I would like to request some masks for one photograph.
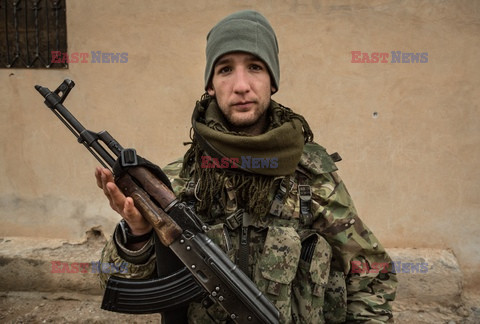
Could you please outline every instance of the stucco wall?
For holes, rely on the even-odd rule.
[[[106,129],[125,146],[135,147],[139,153],[162,165],[182,155],[185,149],[181,143],[188,140],[190,115],[194,103],[202,93],[205,37],[212,24],[237,9],[254,8],[265,14],[276,30],[280,48],[281,74],[280,90],[273,98],[305,115],[313,129],[317,141],[333,152],[338,151],[344,159],[338,164],[340,173],[355,201],[361,217],[387,247],[431,247],[452,249],[466,274],[467,283],[480,282],[480,276],[473,273],[480,265],[479,213],[480,209],[480,115],[478,111],[480,99],[480,4],[475,1],[306,1],[220,1],[206,0],[184,1],[102,1],[67,1],[68,47],[70,53],[95,51],[128,53],[128,63],[72,63],[68,70],[0,69],[0,129],[1,133],[0,178],[0,236],[36,236],[82,240],[86,230],[99,225],[109,234],[118,219],[96,187],[93,175],[97,163],[46,107],[33,86],[39,84],[54,90],[64,78],[73,79],[77,84],[65,104],[87,128],[96,131]],[[352,51],[389,53],[388,63],[352,63]],[[392,50],[407,53],[428,53],[428,63],[392,63]]]

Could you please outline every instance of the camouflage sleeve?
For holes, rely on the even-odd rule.
[[[389,302],[393,300],[395,296],[397,281],[396,274],[391,272],[391,259],[373,234],[358,216],[352,200],[344,184],[335,172],[317,175],[312,187],[313,199],[313,210],[316,220],[313,226],[324,236],[331,246],[333,254],[332,268],[339,270],[346,276],[347,304],[347,321],[367,321],[371,323],[381,323],[390,321],[392,317],[392,310]]]
[[[99,269],[100,280],[102,288],[104,288],[106,283],[111,275],[124,278],[133,279],[146,279],[151,278],[155,269],[155,254],[153,253],[153,237],[148,241],[143,248],[137,251],[130,251],[117,242],[116,236],[117,234],[117,229],[111,238],[107,242],[102,251],[99,266],[110,270],[108,271],[103,271],[103,269]],[[115,269],[115,271],[111,271],[111,269]],[[104,265],[110,265],[107,267]]]

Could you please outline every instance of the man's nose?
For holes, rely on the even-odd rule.
[[[249,80],[248,73],[242,69],[238,69],[235,74],[234,83],[234,92],[239,93],[244,93],[249,91],[250,89],[250,84]]]

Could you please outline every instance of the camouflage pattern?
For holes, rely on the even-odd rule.
[[[389,303],[395,296],[397,280],[391,269],[386,273],[351,273],[351,261],[359,261],[363,263],[392,262],[376,238],[358,216],[350,196],[344,184],[336,172],[337,168],[324,148],[314,143],[307,143],[297,170],[293,176],[293,183],[284,199],[282,213],[277,216],[271,214],[260,217],[244,215],[242,226],[229,229],[227,218],[239,210],[232,191],[212,203],[215,207],[211,215],[199,215],[211,226],[208,234],[235,263],[239,256],[241,227],[248,226],[250,235],[248,274],[267,297],[274,303],[281,313],[281,323],[341,323],[347,321],[365,321],[376,323],[391,321],[392,313]],[[182,160],[177,160],[163,169],[171,181],[176,194],[191,202],[195,201],[195,184],[188,179],[182,179],[178,176],[182,166]],[[199,304],[191,304],[189,310],[190,323],[226,323],[227,314],[215,304],[206,310]],[[312,191],[311,211],[313,215],[313,223],[307,225],[301,221],[298,184],[302,177],[307,179]],[[138,269],[137,278],[147,278],[154,271],[146,265]],[[119,261],[110,241],[105,256],[114,261]],[[273,201],[282,178],[278,178],[269,198]]]
[[[324,315],[324,319],[326,323],[341,323],[345,322],[346,318],[346,314],[345,309],[347,309],[347,294],[346,287],[345,274],[340,271],[330,271],[329,277],[327,285],[325,290],[323,310]]]
[[[305,143],[303,153],[300,160],[299,165],[304,168],[308,170],[311,174],[316,175],[332,172],[338,170],[333,160],[327,153],[325,148],[313,142]]]
[[[153,256],[147,260],[147,262],[143,264],[135,264],[130,262],[126,262],[127,260],[122,259],[119,255],[115,241],[113,237],[106,243],[102,251],[100,262],[111,263],[116,263],[114,264],[125,262],[127,265],[125,273],[115,273],[114,276],[119,277],[130,279],[141,279],[150,278],[153,274],[155,270],[155,257]],[[110,276],[111,275],[107,273],[102,273],[101,270],[99,274],[102,288],[104,288],[107,281]]]
[[[262,253],[258,257],[256,261],[255,273],[253,279],[259,288],[274,304],[280,312],[280,323],[288,323],[292,317],[292,282],[295,277],[300,257],[301,244],[299,235],[294,228],[290,227],[271,226],[268,229]]]

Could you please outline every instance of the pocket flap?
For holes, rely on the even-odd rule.
[[[294,228],[288,227],[269,227],[265,243],[264,250],[259,261],[259,267],[263,277],[268,280],[284,284],[289,284],[295,277],[300,256],[301,246],[300,237]]]

